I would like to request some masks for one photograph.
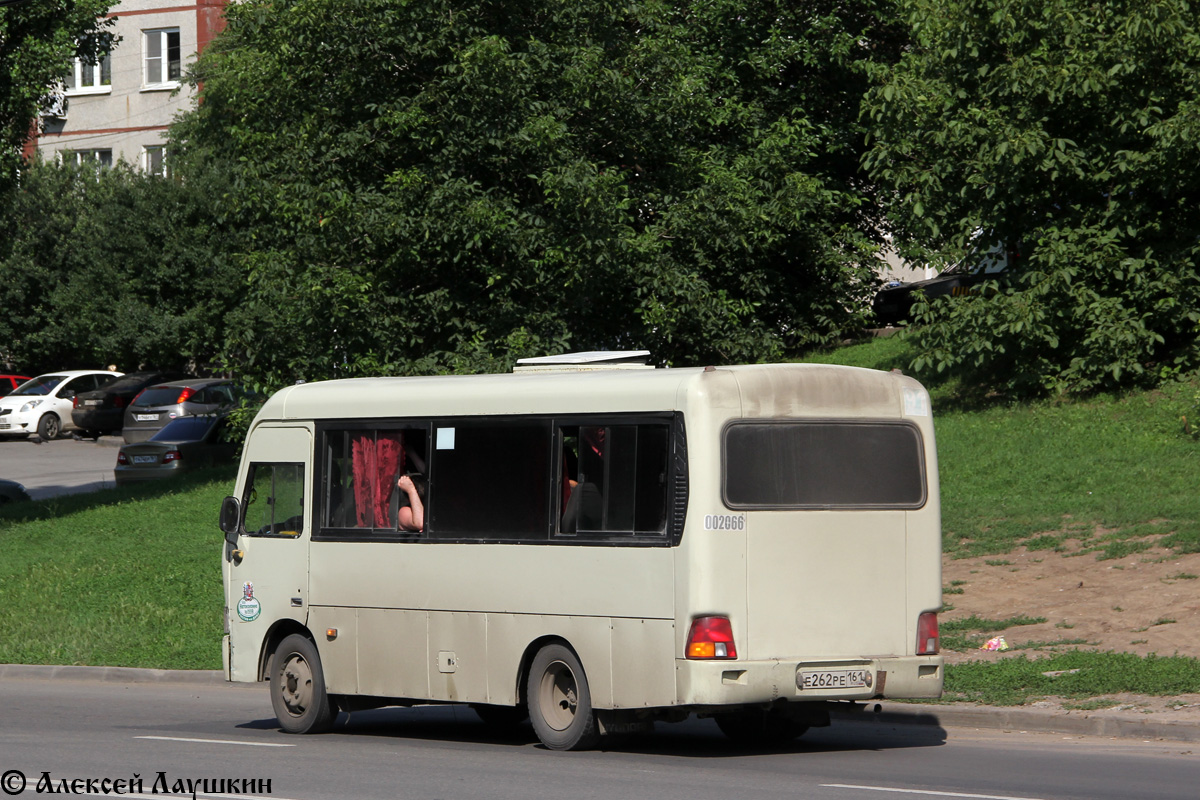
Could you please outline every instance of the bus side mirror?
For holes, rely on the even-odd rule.
[[[219,527],[225,534],[225,540],[232,545],[236,545],[240,518],[240,502],[238,498],[233,496],[226,496],[223,501],[221,509]]]

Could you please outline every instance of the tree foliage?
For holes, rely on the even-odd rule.
[[[894,69],[883,70],[865,105],[874,145],[864,162],[871,176],[894,189],[893,217],[903,238],[933,249],[963,249],[977,230],[1022,246],[1025,256],[1012,282],[970,298],[934,302],[921,308],[917,367],[960,374],[973,384],[1023,392],[1110,388],[1196,366],[1200,289],[1196,271],[1200,226],[1200,43],[1195,6],[1187,0],[1111,0],[905,0],[915,44]]]
[[[232,266],[218,255],[221,233],[209,224],[214,212],[210,187],[201,180],[187,185],[138,172],[124,163],[110,169],[37,162],[28,171],[5,219],[11,250],[0,262],[0,361],[29,374],[72,367],[96,368],[113,363],[126,372],[144,365],[171,368],[206,366],[217,360],[223,343],[223,317],[234,303],[240,283]]]
[[[248,275],[245,302],[230,320],[230,358],[246,374],[275,382],[387,371],[405,373],[506,367],[514,357],[569,349],[647,347],[665,362],[759,360],[823,342],[860,323],[882,224],[868,184],[860,178],[863,129],[858,115],[868,62],[895,60],[901,36],[881,21],[887,0],[784,2],[761,0],[686,2],[423,0],[248,0],[229,6],[226,32],[201,58],[192,76],[204,100],[172,133],[187,173],[223,174],[229,183],[223,224],[245,233],[239,258]]]
[[[15,184],[21,164],[22,149],[44,98],[67,71],[76,56],[93,61],[112,46],[111,23],[104,15],[117,0],[14,0],[0,7],[0,199]]]

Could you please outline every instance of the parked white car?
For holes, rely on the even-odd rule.
[[[42,375],[24,382],[9,394],[0,398],[0,436],[27,436],[34,433],[47,440],[55,439],[65,430],[73,428],[72,419],[73,400],[77,394],[99,388],[121,373],[95,370],[66,370]]]

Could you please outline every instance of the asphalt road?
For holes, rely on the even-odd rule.
[[[44,499],[50,497],[109,488],[115,485],[113,472],[119,447],[123,441],[120,436],[102,436],[98,442],[74,440],[68,437],[38,444],[32,439],[0,437],[0,478],[17,481],[22,484],[34,499]]]
[[[32,796],[46,773],[58,789],[62,780],[93,780],[99,797],[102,779],[142,779],[142,796],[153,798],[160,771],[169,794],[190,794],[188,781],[232,779],[270,782],[270,787],[239,784],[231,794],[293,800],[402,800],[618,798],[709,800],[772,798],[830,800],[957,797],[1021,799],[1196,798],[1200,763],[1187,744],[852,723],[812,732],[786,750],[763,754],[730,746],[710,721],[693,720],[606,745],[606,750],[562,754],[541,749],[528,728],[506,733],[487,728],[465,707],[386,709],[341,716],[333,734],[291,737],[277,730],[265,688],[215,684],[131,684],[18,678],[0,680],[0,788],[11,795],[24,778],[24,796]],[[217,795],[194,782],[198,799]]]

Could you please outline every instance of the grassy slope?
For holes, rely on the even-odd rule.
[[[0,663],[86,664],[214,670],[220,667],[220,639],[222,634],[220,558],[222,539],[216,524],[221,498],[231,490],[235,470],[227,468],[162,484],[124,488],[13,506],[0,511]]]

